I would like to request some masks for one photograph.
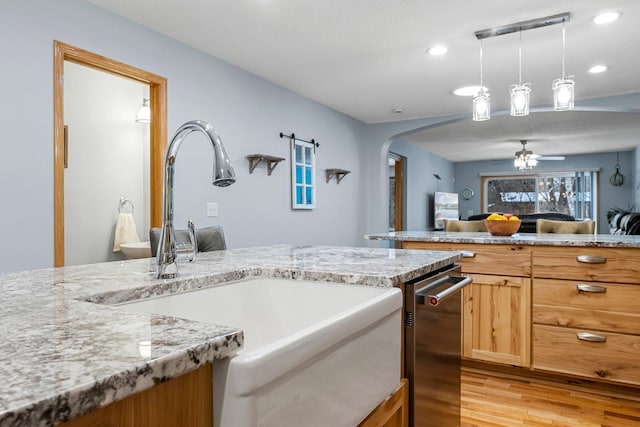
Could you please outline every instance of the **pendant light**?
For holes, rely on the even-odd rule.
[[[563,18],[562,25],[562,77],[553,81],[552,86],[553,90],[554,110],[557,111],[561,111],[572,110],[574,107],[574,89],[575,83],[573,79],[574,76],[566,76],[565,71],[565,21]]]
[[[616,156],[617,161],[615,167],[616,171],[610,178],[609,180],[611,185],[616,186],[621,186],[623,183],[624,179],[623,175],[619,172],[620,167],[619,162],[619,154],[617,151]]]
[[[519,44],[519,81],[517,85],[510,85],[510,92],[511,105],[510,116],[525,116],[529,114],[529,107],[531,87],[530,83],[522,84],[522,51],[521,46],[522,32],[521,28],[519,32],[520,37]]]
[[[149,99],[145,98],[143,98],[143,103],[140,107],[136,115],[135,119],[136,123],[149,124],[151,120],[151,114],[149,104]]]
[[[484,121],[490,119],[490,95],[488,91],[484,89],[483,82],[483,51],[482,40],[480,40],[480,89],[476,95],[473,99],[473,121]]]

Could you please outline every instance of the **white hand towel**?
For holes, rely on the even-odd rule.
[[[118,216],[115,229],[114,245],[113,250],[115,252],[120,251],[120,245],[124,243],[137,243],[139,241],[133,216],[131,213],[119,213]]]

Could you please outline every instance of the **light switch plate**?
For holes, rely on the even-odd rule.
[[[207,216],[210,217],[217,217],[218,215],[218,203],[216,202],[209,202],[206,204],[207,212]]]

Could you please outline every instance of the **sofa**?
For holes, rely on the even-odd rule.
[[[640,212],[620,212],[615,214],[611,220],[610,225],[611,226],[610,231],[611,234],[622,235],[640,235]]]
[[[536,223],[538,219],[546,219],[558,221],[575,221],[574,216],[559,213],[549,212],[539,212],[535,213],[527,214],[517,216],[521,219],[521,225],[518,231],[520,233],[536,233]],[[468,219],[469,221],[482,220],[489,216],[492,213],[482,213],[484,214],[471,215]]]

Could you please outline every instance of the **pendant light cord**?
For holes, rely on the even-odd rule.
[[[522,42],[521,44],[522,38],[522,31],[520,28],[519,35],[519,87],[522,83],[521,70],[522,54],[522,50],[521,48]]]
[[[480,91],[483,91],[483,43],[481,39],[480,42]]]
[[[563,17],[562,26],[562,79],[565,79],[566,74],[565,73],[565,45],[565,20]]]

